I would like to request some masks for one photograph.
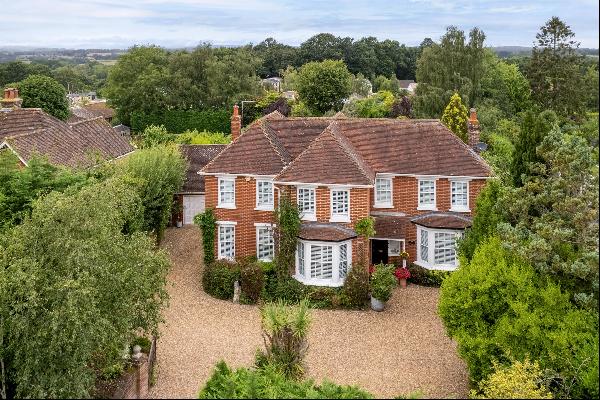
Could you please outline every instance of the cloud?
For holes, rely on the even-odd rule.
[[[381,0],[360,1],[354,0],[304,1],[276,0],[130,0],[126,2],[119,0],[24,0],[19,2],[5,2],[2,7],[3,21],[15,21],[14,26],[3,31],[2,42],[8,45],[19,45],[74,48],[79,47],[127,47],[137,43],[153,43],[169,47],[192,46],[202,41],[224,44],[256,43],[271,35],[281,42],[297,45],[315,33],[326,32],[357,38],[368,36],[393,39],[408,45],[417,45],[426,37],[439,38],[449,24],[465,29],[477,26],[485,31],[489,45],[531,45],[538,29],[553,15],[558,15],[572,27],[584,47],[598,47],[598,2],[586,0],[561,1],[532,0],[525,4],[516,0],[456,0],[451,2],[443,0],[409,0],[392,2]]]

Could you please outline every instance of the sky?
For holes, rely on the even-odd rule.
[[[21,46],[75,48],[126,48],[136,44],[155,44],[167,47],[193,47],[202,42],[209,42],[215,45],[235,45],[259,42],[268,37],[273,37],[279,42],[297,45],[316,33],[326,32],[356,38],[374,36],[381,40],[392,39],[408,45],[417,45],[426,37],[438,40],[449,24],[467,30],[476,25],[486,33],[488,46],[512,45],[531,46],[539,29],[547,20],[556,15],[570,25],[582,47],[598,48],[598,0],[571,0],[567,1],[539,0],[518,1],[514,0],[410,0],[382,1],[306,0],[300,1],[278,0],[64,0],[0,0],[0,13],[3,29],[0,38],[0,47]]]

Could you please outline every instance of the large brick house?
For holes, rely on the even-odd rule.
[[[403,120],[348,118],[339,114],[333,117],[287,118],[275,112],[254,122],[242,133],[236,106],[232,119],[232,142],[198,173],[205,176],[206,207],[214,209],[218,222],[215,252],[220,259],[256,255],[259,259],[270,260],[275,252],[272,228],[275,208],[280,194],[285,190],[297,203],[303,220],[298,240],[294,277],[307,285],[340,286],[353,262],[358,256],[358,238],[354,228],[356,222],[368,216],[374,216],[376,233],[369,241],[367,262],[373,263],[397,261],[403,249],[410,253],[410,261],[429,269],[451,270],[456,268],[455,240],[471,223],[476,197],[490,176],[490,168],[473,148],[479,142],[478,125],[474,109],[469,121],[470,145],[464,143],[437,120]]]

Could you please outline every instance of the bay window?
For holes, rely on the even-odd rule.
[[[296,259],[296,269],[295,278],[299,281],[308,285],[327,286],[342,286],[345,279],[351,267],[351,259],[352,249],[350,241],[342,242],[324,242],[299,240],[297,244]]]
[[[218,259],[228,259],[233,260],[235,257],[235,222],[218,222]]]
[[[273,182],[269,180],[256,180],[256,209],[261,210],[272,211],[274,208],[274,189]]]
[[[375,207],[392,207],[392,178],[376,178],[375,183]]]
[[[350,222],[350,191],[347,189],[331,189],[331,215],[330,222]]]
[[[297,202],[300,215],[303,220],[316,221],[316,193],[314,187],[298,187],[297,192]]]
[[[457,211],[462,212],[469,211],[469,186],[468,181],[451,181],[451,211]]]
[[[219,177],[218,182],[218,188],[219,186],[218,195],[218,203],[217,207],[222,208],[235,208],[235,177]]]
[[[458,261],[456,251],[456,242],[463,232],[458,230],[438,229],[426,228],[421,226],[417,226],[417,242],[419,247],[417,253],[417,259],[416,264],[428,269],[453,270],[458,266]]]
[[[418,184],[419,193],[418,194],[418,210],[436,210],[436,181],[433,179],[419,179]]]

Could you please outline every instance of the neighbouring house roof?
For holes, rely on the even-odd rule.
[[[133,147],[102,118],[98,117],[94,119],[71,124],[66,123],[55,118],[36,108],[18,108],[7,111],[0,112],[0,143],[5,143],[26,163],[35,153],[47,158],[50,163],[72,167],[77,166],[88,166],[96,164],[99,159],[113,159],[134,151]]]
[[[380,216],[374,217],[375,221],[374,228],[376,233],[372,238],[389,239],[406,239],[406,233],[410,223],[410,217]]]
[[[270,114],[253,123],[234,141],[203,169],[204,173],[218,173],[272,175],[285,182],[371,184],[375,173],[388,173],[397,174],[486,177],[492,174],[489,166],[476,152],[450,131],[438,120],[407,120],[336,117],[295,117],[287,118]]]
[[[470,227],[472,224],[472,218],[468,216],[456,213],[444,212],[433,212],[431,213],[423,214],[411,219],[412,223],[426,227],[444,229],[464,229]]]
[[[84,106],[71,108],[71,115],[68,120],[69,123],[76,122],[93,118],[98,117],[102,117],[108,120],[114,117],[114,109],[110,108],[105,102],[98,102],[94,103],[91,103]]]
[[[411,83],[415,83],[415,81],[413,80],[399,80],[399,85],[401,89],[408,89],[408,88]]]
[[[337,242],[352,239],[358,236],[356,232],[352,229],[342,225],[334,223],[327,223],[309,222],[302,224],[298,237],[301,239],[308,240],[333,242]]]
[[[205,183],[204,176],[199,175],[197,172],[203,167],[226,147],[227,145],[217,144],[215,145],[180,145],[179,148],[184,157],[188,162],[188,166],[184,183],[182,189],[182,193],[205,193]]]

